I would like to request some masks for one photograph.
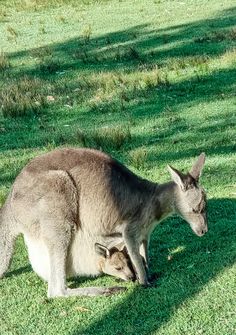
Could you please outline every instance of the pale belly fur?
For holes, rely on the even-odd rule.
[[[100,274],[98,263],[99,257],[95,252],[94,246],[95,242],[93,238],[88,236],[85,238],[81,232],[77,232],[73,240],[69,249],[67,260],[66,269],[66,276],[70,277],[78,275],[81,276],[96,276]],[[29,259],[33,269],[40,277],[46,281],[48,281],[50,268],[49,261],[49,257],[48,250],[43,240],[39,239],[33,239],[32,237],[24,235],[24,239],[28,250]]]

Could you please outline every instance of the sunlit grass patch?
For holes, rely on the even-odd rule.
[[[17,38],[19,34],[18,33],[16,29],[9,25],[7,27],[7,31],[10,35],[12,37]]]
[[[106,151],[115,150],[120,150],[123,145],[128,143],[131,139],[131,135],[129,127],[114,126],[112,127],[103,127],[88,131],[80,130],[77,131],[77,136],[78,142],[84,146]]]
[[[137,169],[141,169],[145,167],[145,164],[147,160],[148,152],[146,148],[145,147],[142,147],[138,148],[129,152],[129,164]]]
[[[230,49],[225,52],[220,58],[220,59],[224,65],[225,66],[230,65],[234,65],[236,62],[236,47],[231,49]]]
[[[210,57],[206,55],[197,55],[199,56],[186,57],[182,57],[174,60],[168,64],[169,66],[167,67],[172,68],[175,70],[180,69],[184,69],[192,67],[207,66],[210,61]]]
[[[90,76],[90,81],[91,87],[97,88],[100,92],[104,92],[104,94],[108,94],[116,91],[116,95],[120,95],[128,98],[140,94],[143,90],[155,88],[163,86],[168,86],[170,83],[168,77],[167,71],[159,70],[157,67],[150,70],[145,69],[129,73],[125,72],[113,72],[101,74],[99,77],[94,75]]]
[[[0,22],[5,22],[7,19],[7,13],[6,9],[2,8],[0,8]]]
[[[89,108],[90,112],[97,113],[95,112],[104,113],[111,113],[118,112],[122,111],[123,107],[122,100],[112,95],[108,95],[104,97],[97,92],[95,96],[89,100]]]
[[[104,150],[109,150],[109,148],[117,150],[121,149],[123,145],[131,140],[131,135],[129,127],[127,126],[125,127],[117,126],[115,127],[105,127],[101,128],[93,133],[92,136],[92,141],[94,141],[98,149],[99,148],[100,148]]]
[[[153,89],[169,87],[170,83],[167,72],[156,68],[149,70],[141,69],[139,71],[128,73],[124,71],[101,72],[99,75],[92,73],[88,76],[82,74],[73,79],[73,85],[64,79],[63,78],[52,84],[54,92],[58,95],[62,96],[62,100],[64,101],[63,96],[67,95],[68,98],[78,105],[81,104],[92,113],[98,113],[102,114],[117,113],[125,111],[129,105],[139,100],[143,96],[147,96]]]

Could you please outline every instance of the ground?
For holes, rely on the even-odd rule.
[[[134,283],[123,283],[128,291],[111,297],[58,299],[50,300],[46,299],[46,284],[32,272],[22,238],[18,240],[12,265],[6,277],[0,281],[0,334],[50,334],[77,335],[88,334],[119,335],[123,334],[214,335],[233,335],[236,331],[235,299],[236,251],[235,237],[236,231],[236,189],[235,176],[236,154],[236,50],[235,1],[192,0],[188,1],[159,0],[96,1],[51,0],[1,0],[0,8],[0,205],[3,203],[17,174],[32,157],[58,147],[94,147],[110,153],[139,175],[157,182],[169,181],[167,163],[186,171],[201,152],[206,152],[207,159],[201,182],[208,194],[209,231],[202,239],[195,236],[188,225],[176,217],[170,218],[157,227],[153,234],[151,244],[151,272],[159,274],[154,287],[145,290]],[[117,285],[115,279],[106,276],[96,279],[80,278],[69,282],[69,286]]]

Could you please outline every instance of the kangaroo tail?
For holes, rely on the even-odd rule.
[[[15,232],[13,227],[14,225],[13,219],[11,214],[9,210],[9,206],[7,202],[6,202],[4,206],[0,209],[0,277],[1,279],[9,267],[11,261],[14,248],[14,243],[16,238],[18,234]]]

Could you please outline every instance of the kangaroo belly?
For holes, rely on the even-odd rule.
[[[28,251],[29,260],[33,269],[40,277],[46,281],[48,281],[50,268],[49,267],[49,257],[47,248],[43,241],[39,239],[32,239],[32,238],[28,236],[24,236],[24,238]]]
[[[93,242],[82,238],[81,234],[76,234],[69,248],[68,253],[66,265],[66,277],[79,276],[96,276],[100,274],[97,258]],[[33,269],[43,280],[48,281],[50,273],[50,269],[49,256],[47,248],[43,240],[39,239],[34,239],[26,235],[25,234],[24,238],[28,251],[29,260]]]
[[[95,252],[95,243],[91,237],[86,237],[80,230],[74,237],[69,250],[67,262],[67,276],[73,276],[77,275],[86,276],[96,276],[100,274],[98,263],[98,257]]]

